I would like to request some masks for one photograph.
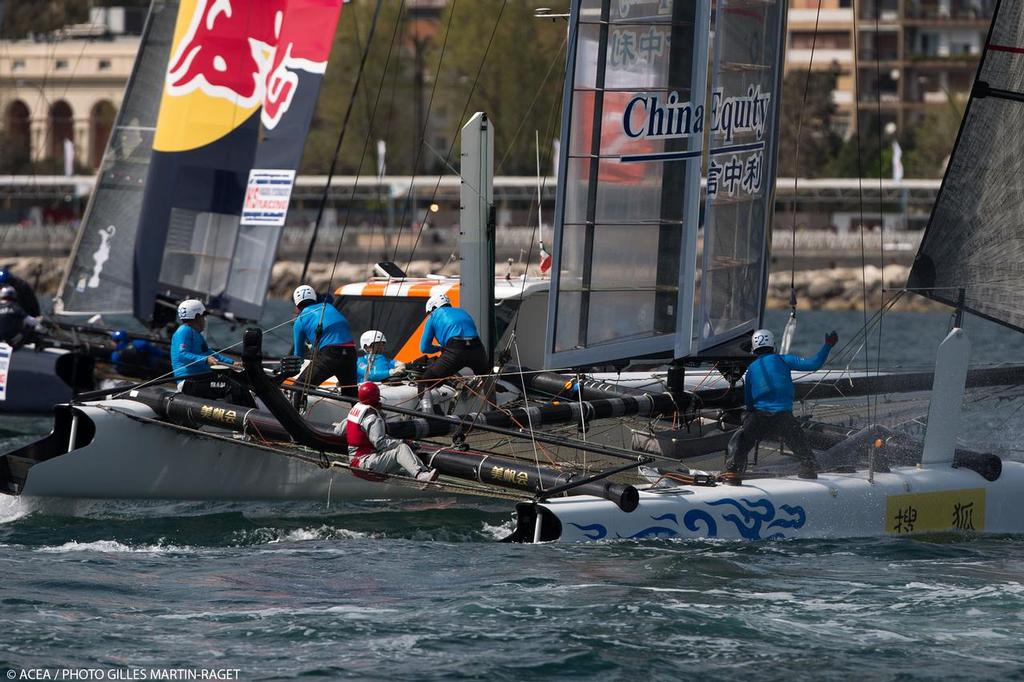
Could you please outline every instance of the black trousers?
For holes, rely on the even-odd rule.
[[[316,351],[310,364],[296,377],[295,382],[296,387],[315,388],[330,376],[334,376],[343,395],[357,397],[356,351],[354,346],[331,345],[323,347]],[[301,394],[295,393],[297,403]]]
[[[421,380],[418,384],[418,393],[421,395],[444,379],[456,375],[462,369],[468,366],[476,375],[485,375],[491,372],[488,356],[480,339],[476,338],[468,340],[452,339],[447,343],[438,357],[434,359],[421,376]]]
[[[257,407],[247,386],[224,374],[211,372],[206,374],[186,378],[183,382],[181,392],[186,395],[212,400],[220,400],[247,407]]]
[[[781,438],[792,451],[794,456],[801,464],[815,465],[815,458],[800,424],[791,412],[764,412],[755,410],[746,413],[741,428],[734,433],[729,442],[726,469],[730,471],[741,472],[745,470],[749,451],[764,438]]]

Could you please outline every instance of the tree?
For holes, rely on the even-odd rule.
[[[495,124],[496,174],[534,174],[536,170],[535,131],[540,131],[542,157],[550,156],[551,140],[558,135],[559,114],[565,59],[564,54],[566,27],[564,23],[537,19],[534,15],[536,7],[551,3],[538,0],[519,0],[505,3],[500,0],[475,0],[449,4],[442,18],[442,27],[452,22],[439,70],[441,34],[436,37],[428,68],[438,71],[437,97],[430,115],[437,124],[437,138],[444,138],[450,144],[469,115],[476,111],[484,111]],[[541,158],[545,168],[551,169],[550,159]]]
[[[398,141],[413,134],[414,123],[411,102],[412,78],[410,59],[405,41],[406,21],[398,3],[384,2],[370,43],[361,84],[352,107],[337,168],[338,173],[376,175],[376,139],[387,140],[387,173],[392,174],[411,172],[409,145]],[[375,0],[361,0],[344,6],[305,148],[301,173],[327,173],[350,101],[353,95],[363,51],[366,47],[376,4]]]
[[[857,131],[841,147],[838,154],[825,172],[837,177],[890,178],[892,171],[892,150],[891,139],[879,135],[879,125],[876,117],[863,117]]]
[[[838,75],[837,70],[811,72],[808,77],[808,71],[793,71],[785,76],[782,88],[782,114],[780,119],[778,173],[782,177],[817,177],[822,175],[842,145],[842,140],[833,130],[836,107],[832,98]]]
[[[908,141],[908,148],[904,156],[904,164],[908,177],[924,177],[937,178],[943,175],[964,114],[965,97],[950,99],[945,105],[929,108],[918,123],[911,129]]]
[[[47,34],[67,25],[85,22],[89,19],[89,8],[95,6],[149,6],[149,0],[8,0],[0,3],[0,11],[4,12],[0,18],[0,37],[7,39],[22,39],[30,36]]]

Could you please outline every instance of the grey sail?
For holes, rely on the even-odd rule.
[[[963,121],[930,219],[908,280],[907,289],[945,304],[957,305],[962,291],[965,310],[1024,332],[1024,160],[1019,147],[1020,132],[1024,126],[1024,1],[1002,0],[997,6]]]
[[[178,8],[178,2],[157,0],[152,6],[141,38],[140,49],[109,139],[92,193],[54,305],[55,314],[62,315],[116,314],[132,312],[132,269],[145,182],[152,154],[153,138]]]
[[[563,113],[551,291],[544,362],[548,367],[589,366],[633,357],[687,355],[691,341],[708,53],[710,0],[576,0],[572,3]]]
[[[716,7],[714,56],[710,109],[711,128],[706,175],[706,199],[697,348],[701,352],[748,336],[761,322],[768,273],[767,268],[774,197],[776,152],[786,8],[786,2],[739,0],[719,0]]]

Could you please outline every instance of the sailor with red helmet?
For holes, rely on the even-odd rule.
[[[358,386],[358,403],[352,407],[345,422],[337,425],[336,432],[341,433],[343,429],[347,440],[351,468],[381,474],[403,473],[420,481],[427,482],[437,480],[438,470],[425,467],[405,441],[388,437],[386,433],[386,424],[379,411],[380,395],[378,386],[372,382],[364,382]]]

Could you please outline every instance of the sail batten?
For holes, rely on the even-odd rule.
[[[1020,22],[1024,0],[1002,0],[996,5],[990,30],[947,169],[907,283],[908,290],[954,307],[959,306],[970,312],[1019,331],[1024,329],[1024,210],[1024,160],[1018,148],[1019,133],[1024,123],[1024,47],[1024,22]]]

